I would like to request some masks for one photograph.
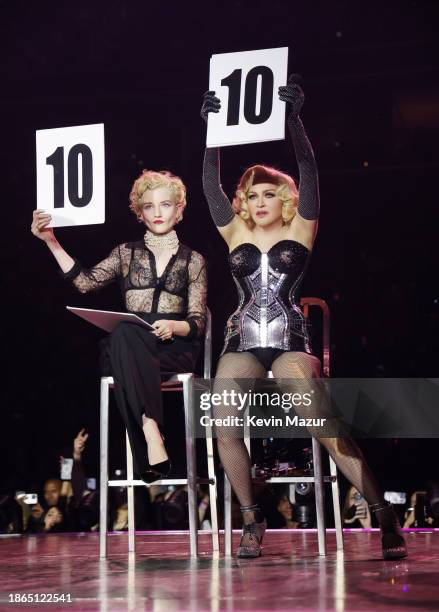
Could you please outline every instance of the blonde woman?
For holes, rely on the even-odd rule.
[[[39,209],[33,213],[32,233],[46,243],[59,265],[65,279],[69,281],[82,293],[98,290],[116,279],[120,282],[127,312],[134,312],[153,325],[154,331],[129,323],[120,323],[104,343],[102,354],[103,374],[114,376],[116,400],[127,429],[133,451],[135,469],[144,481],[150,482],[167,476],[171,467],[160,430],[163,420],[161,387],[161,377],[167,373],[193,371],[199,348],[199,341],[204,332],[206,305],[206,269],[204,259],[199,253],[180,243],[174,227],[181,220],[186,204],[186,190],[182,180],[168,172],[145,170],[134,183],[130,195],[130,208],[140,222],[146,226],[146,233],[141,241],[120,244],[114,248],[108,257],[90,269],[85,269],[62,248],[49,225],[51,215]]]
[[[276,378],[315,379],[320,377],[320,361],[312,353],[304,317],[300,309],[299,292],[316,236],[320,204],[317,168],[312,148],[299,115],[304,101],[304,94],[293,74],[287,86],[279,88],[279,98],[287,104],[287,122],[300,173],[299,191],[291,177],[271,167],[259,165],[247,169],[241,178],[232,205],[220,186],[219,149],[206,149],[203,174],[203,186],[213,220],[228,246],[230,265],[239,293],[239,307],[228,320],[223,351],[215,376],[220,379],[253,379],[263,377],[270,368]],[[382,493],[354,440],[349,438],[320,438],[321,442],[327,449],[343,473],[363,495],[376,515],[381,527],[384,559],[402,558],[407,554],[397,517],[391,505],[384,501]],[[244,526],[238,557],[255,557],[261,555],[261,544],[266,522],[254,499],[250,471],[250,459],[243,440],[224,428],[217,428],[218,448],[222,463],[241,505]],[[213,91],[205,93],[201,114],[206,121],[209,112],[218,112],[221,104]]]

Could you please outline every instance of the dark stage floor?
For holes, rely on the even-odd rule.
[[[98,557],[98,534],[71,534],[27,536],[4,536],[0,538],[1,611],[19,609],[103,611],[151,610],[158,611],[211,610],[311,610],[344,612],[349,610],[439,610],[439,530],[407,532],[410,558],[399,562],[383,562],[380,555],[379,531],[352,530],[345,533],[345,553],[340,555],[335,549],[335,536],[333,532],[328,533],[329,553],[326,558],[318,558],[315,531],[273,530],[266,533],[263,557],[255,560],[212,558],[209,534],[203,533],[200,538],[200,557],[194,561],[188,558],[188,534],[183,532],[138,533],[136,558],[127,556],[127,535],[114,534],[109,537],[109,559],[100,561]],[[9,593],[33,594],[52,593],[71,593],[72,603],[41,603],[35,604],[9,603]],[[233,544],[238,544],[239,536],[236,531]]]

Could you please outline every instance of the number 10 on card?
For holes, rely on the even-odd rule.
[[[288,47],[271,49],[213,55],[210,62],[209,89],[215,91],[217,96],[221,101],[221,111],[217,114],[210,112],[208,122],[207,147],[224,146],[283,139],[285,135],[285,104],[278,99],[278,87],[287,83]]]
[[[83,225],[102,223],[105,221],[104,128],[103,124],[89,125],[41,130],[36,131],[37,191],[37,207],[52,213],[52,227]]]

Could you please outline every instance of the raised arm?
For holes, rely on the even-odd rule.
[[[318,174],[317,167],[312,147],[309,141],[299,114],[304,103],[304,94],[297,82],[297,75],[290,75],[287,86],[279,88],[279,98],[287,103],[287,124],[294,148],[299,171],[299,198],[298,209],[299,219],[309,222],[303,224],[311,233],[315,234],[320,207]]]
[[[85,448],[85,444],[88,438],[89,434],[85,433],[85,429],[83,428],[74,439],[73,448],[73,464],[71,477],[73,494],[78,505],[81,500],[84,493],[87,489],[87,484],[82,463],[82,454]]]
[[[73,285],[82,293],[86,293],[98,290],[106,286],[121,274],[121,261],[120,246],[116,246],[105,259],[89,269],[83,268],[81,263],[75,259],[73,267],[66,273],[62,272],[62,277],[68,281],[72,281]]]
[[[92,268],[87,270],[83,268],[79,261],[71,257],[60,244],[56,238],[52,229],[48,227],[51,220],[50,214],[40,210],[36,210],[33,214],[33,220],[31,228],[32,233],[46,244],[60,266],[62,277],[66,280],[72,281],[74,285],[81,293],[85,293],[99,289],[103,287],[116,278],[121,272],[121,266],[120,247],[116,247],[107,258],[102,261]]]
[[[203,188],[209,207],[212,218],[219,231],[225,240],[229,242],[234,232],[239,226],[241,221],[235,213],[229,200],[221,187],[220,172],[220,151],[218,147],[213,148],[206,148],[205,152],[203,168]],[[207,91],[204,95],[201,116],[207,124],[209,112],[219,112],[220,106],[220,100],[215,96],[215,92],[211,91]]]
[[[220,179],[220,151],[217,146],[216,148],[206,148],[204,157],[203,172],[203,188],[209,207],[212,218],[218,229],[225,227],[233,221],[235,216],[232,206],[221,186]]]

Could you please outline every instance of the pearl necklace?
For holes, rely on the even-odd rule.
[[[149,230],[147,230],[144,236],[144,243],[147,248],[166,249],[172,250],[178,248],[179,244],[179,239],[174,229],[169,232],[161,235],[155,234]]]

